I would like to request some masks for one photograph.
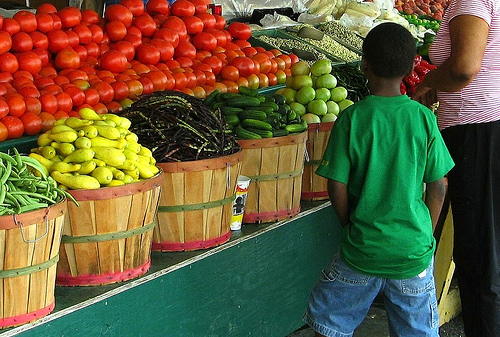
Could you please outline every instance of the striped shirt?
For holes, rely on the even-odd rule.
[[[490,122],[500,120],[500,0],[453,0],[446,10],[441,25],[434,42],[430,47],[429,54],[432,63],[439,66],[450,56],[451,48],[449,29],[449,21],[458,15],[472,15],[482,18],[489,26],[489,33],[480,71],[475,78],[468,86],[457,92],[437,92],[439,102],[438,117],[438,122],[440,129],[456,125]]]

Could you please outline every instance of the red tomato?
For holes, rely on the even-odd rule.
[[[39,55],[36,53],[32,51],[27,51],[17,55],[18,62],[19,66],[19,70],[23,70],[27,71],[33,75],[39,73],[42,67],[42,61]]]
[[[238,69],[239,73],[240,76],[245,77],[249,76],[250,74],[254,73],[254,62],[248,57],[236,57],[230,62],[228,63],[233,66],[234,66]]]
[[[185,57],[177,57],[176,60],[179,63],[180,67],[186,71],[192,71],[192,69],[190,69],[193,65],[193,59],[192,59]]]
[[[102,28],[96,24],[90,24],[88,27],[92,33],[92,41],[95,43],[99,43],[102,41],[104,33]]]
[[[52,4],[50,3],[41,3],[37,8],[36,13],[55,13],[57,12],[57,8]]]
[[[35,14],[29,11],[25,10],[20,10],[14,14],[12,18],[20,23],[20,30],[27,33],[35,31],[37,28],[37,20]]]
[[[9,114],[9,106],[5,98],[1,97],[0,100],[0,120]]]
[[[100,102],[99,102],[92,106],[92,110],[93,110],[98,114],[104,114],[108,113],[108,111],[106,105]]]
[[[6,52],[0,55],[0,72],[5,72],[14,73],[18,70],[19,66],[17,58],[13,54],[9,52]]]
[[[82,17],[81,11],[77,8],[76,7],[68,6],[58,11],[57,14],[60,17],[62,25],[62,28],[70,28],[80,24]]]
[[[33,51],[34,52],[39,56],[42,62],[42,67],[44,67],[48,65],[49,63],[49,51],[45,49],[39,48],[34,48]]]
[[[155,34],[157,30],[157,26],[155,21],[153,20],[149,14],[145,14],[134,18],[133,22],[133,26],[137,27],[140,31],[143,36],[151,37]]]
[[[191,59],[195,59],[196,55],[196,49],[194,45],[189,42],[185,40],[181,40],[183,41],[180,41],[174,53],[174,57],[187,57]]]
[[[74,106],[79,106],[84,103],[85,99],[85,96],[84,91],[76,86],[72,86],[74,87],[69,87],[63,90],[71,97]]]
[[[187,32],[189,35],[196,34],[202,32],[204,27],[203,25],[203,21],[199,18],[195,16],[183,16],[182,19],[186,26]],[[184,0],[187,1],[189,0]]]
[[[149,14],[162,14],[169,15],[170,13],[170,9],[169,4],[167,0],[149,0],[146,5],[146,9]]]
[[[240,49],[251,47],[251,43],[250,42],[246,40],[237,39],[232,41],[233,43],[240,47]]]
[[[203,0],[189,0],[195,7],[195,13],[198,14],[202,13],[206,13],[207,11],[208,5],[207,7],[207,2]]]
[[[129,89],[129,94],[128,98],[133,99],[133,100],[138,98],[143,92],[143,88],[142,83],[138,80],[137,80],[132,79],[125,82],[128,85]]]
[[[118,101],[119,101],[129,96],[129,90],[128,86],[125,82],[121,81],[116,81],[111,83],[110,84],[114,92],[113,100]]]
[[[98,44],[94,42],[91,42],[87,44],[86,43],[85,47],[87,51],[87,56],[90,57],[94,57],[96,58],[100,56],[100,48]]]
[[[192,88],[196,86],[197,84],[197,79],[196,75],[192,72],[185,71],[184,74],[185,75],[187,79],[187,83],[186,87],[188,88]]]
[[[13,78],[12,74],[7,72],[1,72],[0,75],[0,83],[11,82],[12,82]],[[1,97],[1,93],[0,95]]]
[[[79,45],[80,41],[79,39],[79,35],[75,32],[71,30],[67,30],[66,33],[68,37],[69,46],[72,47]]]
[[[21,31],[21,28],[19,22],[12,18],[4,18],[2,29],[12,35]]]
[[[154,38],[158,38],[164,40],[168,42],[175,48],[178,46],[179,41],[179,37],[178,33],[171,29],[167,28],[159,28],[153,37]]]
[[[1,30],[0,31],[0,54],[2,54],[8,51],[9,51],[12,46],[12,40],[11,36],[8,32]]]
[[[113,101],[107,104],[106,103],[106,107],[109,113],[113,113],[116,114],[120,112],[123,109],[121,105],[118,101]]]
[[[7,139],[11,139],[20,138],[24,133],[24,127],[22,122],[18,117],[12,116],[7,116],[3,118],[0,122],[4,124],[4,125],[7,129],[8,133],[8,135]]]
[[[145,10],[145,8],[144,3],[140,0],[122,0],[118,3],[129,9],[132,13],[134,17],[137,17],[144,14]]]
[[[137,80],[142,84],[143,90],[142,94],[145,95],[149,94],[153,92],[154,92],[154,85],[151,79],[144,77],[142,77]]]
[[[203,50],[212,51],[217,47],[218,43],[217,38],[216,40],[215,36],[210,33],[205,32],[201,32],[197,34],[196,34],[193,39],[193,44],[196,48],[198,50]]]
[[[30,136],[39,134],[42,131],[43,125],[42,121],[39,116],[31,112],[28,112],[23,115],[20,118],[24,128],[24,134],[26,135],[30,135]]]
[[[100,65],[102,69],[108,70],[115,73],[120,73],[127,68],[127,59],[125,55],[120,52],[116,50],[110,50],[106,52],[101,56]]]
[[[151,80],[153,84],[154,90],[155,91],[161,91],[165,90],[167,83],[167,76],[162,71],[156,70],[144,74],[140,76],[143,78],[147,78]]]
[[[62,29],[62,23],[60,17],[55,13],[50,13],[51,16],[53,20],[54,26],[53,30],[58,30]]]
[[[99,93],[96,89],[92,88],[89,88],[84,91],[85,97],[85,102],[83,102],[92,106],[98,103],[100,99],[99,94]]]
[[[82,44],[86,44],[92,42],[93,38],[93,36],[92,32],[88,27],[88,26],[83,24],[79,24],[72,28],[72,31],[76,33],[79,37],[79,42]]]
[[[157,38],[153,38],[149,43],[153,45],[157,48],[160,53],[160,60],[161,62],[165,62],[172,59],[174,55],[175,49],[172,44],[164,40]]]
[[[228,25],[227,30],[231,35],[232,37],[236,39],[247,40],[251,37],[251,30],[250,26],[245,23],[241,22],[233,22]]]
[[[61,69],[75,69],[79,68],[80,64],[80,57],[78,53],[71,47],[67,47],[58,52],[55,57],[55,64],[56,68]]]
[[[223,79],[232,81],[236,81],[240,76],[238,68],[234,67],[236,66],[229,65],[227,65],[223,67],[220,74]]]
[[[42,106],[42,112],[48,112],[46,113],[54,114],[58,109],[58,104],[57,99],[54,94],[47,93],[43,93],[39,98],[40,102]]]
[[[196,77],[196,82],[198,86],[202,86],[205,84],[206,80],[206,76],[204,72],[198,69],[195,69],[194,71],[193,69],[193,73]]]
[[[44,49],[48,49],[49,42],[48,39],[47,35],[38,31],[34,31],[29,34],[31,38],[33,45],[33,49],[38,48]]]
[[[51,30],[47,35],[49,42],[49,49],[52,53],[56,53],[65,48],[69,46],[69,41],[68,36],[64,31],[60,30]]]
[[[89,9],[85,9],[81,11],[82,18],[81,21],[83,23],[94,24],[98,24],[100,20],[98,13],[93,10]]]
[[[41,112],[41,104],[38,98],[39,97],[26,97],[25,100],[26,105],[26,109],[25,113],[33,113],[37,115],[39,115]]]
[[[136,59],[142,63],[147,64],[155,64],[159,62],[161,54],[157,47],[155,45],[148,43],[144,43],[142,44],[136,48]]]
[[[195,5],[191,2],[187,0],[176,0],[172,5],[170,9],[171,15],[178,16],[178,17],[187,16],[193,16],[195,13],[195,9],[196,11]]]
[[[221,71],[223,67],[223,63],[222,60],[215,56],[211,56],[206,58],[201,62],[210,66],[211,69],[215,75],[218,75]]]
[[[58,102],[58,110],[68,112],[72,110],[74,104],[70,95],[67,93],[63,91],[56,94],[55,95],[56,98]]]
[[[1,16],[0,21],[0,30],[2,28],[3,24],[3,16]]]
[[[130,42],[134,47],[135,48],[137,48],[141,43],[142,45],[142,40],[141,36],[133,34],[127,34],[127,36],[122,40]]]
[[[70,115],[66,112],[61,110],[59,110],[53,115],[56,120],[68,118],[69,116]]]
[[[106,33],[111,41],[119,41],[124,39],[127,35],[127,29],[124,23],[123,23],[119,21],[111,21],[106,24],[105,29]]]
[[[22,31],[12,35],[12,44],[11,51],[18,52],[23,52],[27,51],[32,50],[33,46],[33,42],[30,35],[27,33]]]
[[[8,138],[8,131],[6,126],[1,122],[0,123],[0,143]]]
[[[215,84],[216,80],[216,75],[212,72],[205,72],[206,80],[205,85],[212,86]]]
[[[167,28],[172,30],[178,34],[179,40],[185,40],[187,37],[187,30],[186,26],[184,22],[181,18],[174,16],[168,16],[162,25],[162,28]]]
[[[41,118],[43,127],[42,128],[42,132],[44,132],[50,130],[53,126],[55,122],[55,119],[53,115],[49,113],[45,112],[41,112],[39,116]]]
[[[119,21],[121,22],[127,27],[131,26],[133,19],[133,15],[130,9],[120,4],[112,4],[109,6],[107,6],[105,11],[104,16],[108,21]]]
[[[196,17],[200,18],[202,20],[204,27],[205,31],[207,29],[214,29],[216,25],[216,20],[214,16],[214,15],[205,12],[201,12],[196,14]]]
[[[80,61],[81,66],[83,62],[85,62],[88,56],[88,53],[86,48],[82,45],[79,45],[72,47],[79,56],[80,60]]]
[[[37,30],[42,33],[47,33],[53,29],[54,27],[54,21],[51,15],[50,15],[46,13],[38,13],[36,14],[37,26]]]
[[[5,96],[6,101],[9,107],[9,115],[12,116],[19,117],[23,115],[26,109],[26,105],[23,96],[17,93],[13,93]]]
[[[226,25],[226,21],[224,17],[220,15],[214,14],[213,15],[216,20],[216,23],[215,28],[220,30],[224,29]]]
[[[96,89],[98,91],[100,99],[100,103],[101,102],[105,104],[108,103],[112,101],[114,96],[114,92],[113,88],[109,83],[103,82],[99,82],[92,86],[92,88]]]
[[[112,51],[113,50],[117,50],[124,54],[129,62],[134,59],[135,53],[135,49],[133,45],[130,42],[122,40],[115,43],[111,46]]]

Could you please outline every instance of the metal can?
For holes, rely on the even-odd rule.
[[[216,4],[211,3],[208,7],[213,15],[222,15],[222,5],[220,4]]]

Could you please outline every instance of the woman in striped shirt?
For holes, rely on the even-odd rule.
[[[438,68],[426,75],[413,97],[417,98],[432,89],[436,89],[439,102],[438,121],[443,137],[456,164],[449,174],[449,195],[452,207],[455,231],[454,246],[455,275],[458,279],[462,302],[464,324],[467,337],[476,336],[500,337],[500,60],[500,0],[454,0],[447,8],[437,35],[429,53],[431,60]]]

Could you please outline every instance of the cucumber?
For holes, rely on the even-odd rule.
[[[274,111],[272,107],[268,106],[260,106],[256,107],[252,107],[253,110],[259,110],[263,111],[267,114],[270,114],[274,112],[272,111]]]
[[[264,120],[267,116],[265,112],[264,111],[256,110],[250,110],[246,109],[238,113],[238,116],[241,120],[250,118],[251,119],[260,120]]]
[[[288,130],[284,129],[276,129],[272,131],[273,135],[273,137],[280,137],[289,135],[289,134]]]
[[[241,97],[241,95],[236,93],[221,93],[220,96],[221,99],[224,100],[225,100],[236,97]]]
[[[256,134],[257,134],[263,138],[269,138],[273,137],[273,133],[272,131],[259,129],[249,127],[245,127],[245,130],[252,132]]]
[[[239,94],[249,96],[255,97],[259,94],[257,90],[255,89],[249,88],[244,86],[240,86],[238,89]]]
[[[261,104],[260,99],[256,97],[246,96],[242,96],[240,97],[232,97],[225,101],[225,105],[236,107],[244,108],[245,107],[253,107],[258,106]]]
[[[236,114],[244,110],[242,109],[244,108],[240,108],[228,106],[225,105],[220,107],[220,110],[223,115],[234,114]]]
[[[304,131],[307,130],[308,126],[308,125],[304,120],[302,123],[290,124],[286,125],[285,128],[289,133],[299,133]]]
[[[282,115],[287,115],[288,111],[292,110],[291,109],[289,105],[287,104],[282,104],[284,105],[280,105],[277,111],[279,113]]]
[[[270,107],[274,110],[272,111],[278,111],[279,107],[279,105],[274,102],[266,101],[260,104],[261,107]]]
[[[235,114],[227,114],[229,115],[225,115],[223,118],[228,125],[234,126],[238,125],[240,121],[239,120],[238,116]]]
[[[273,95],[274,101],[275,103],[279,105],[285,104],[286,103],[286,99],[283,95],[279,94],[275,94]]]
[[[276,102],[273,96],[265,96],[265,101],[268,102],[272,102],[276,103]]]
[[[250,118],[241,120],[241,126],[245,128],[259,129],[261,130],[272,131],[272,125],[262,120],[251,119]]]
[[[296,119],[297,115],[295,111],[291,110],[287,112],[287,121],[290,122]]]
[[[223,101],[217,101],[213,103],[210,108],[213,112],[214,111],[221,107],[225,105],[225,102]]]
[[[209,107],[215,102],[217,97],[220,93],[219,90],[215,89],[203,100],[203,103],[208,107]]]
[[[240,126],[236,126],[233,130],[237,138],[242,139],[261,139],[262,137],[258,134],[245,129],[244,128]]]

